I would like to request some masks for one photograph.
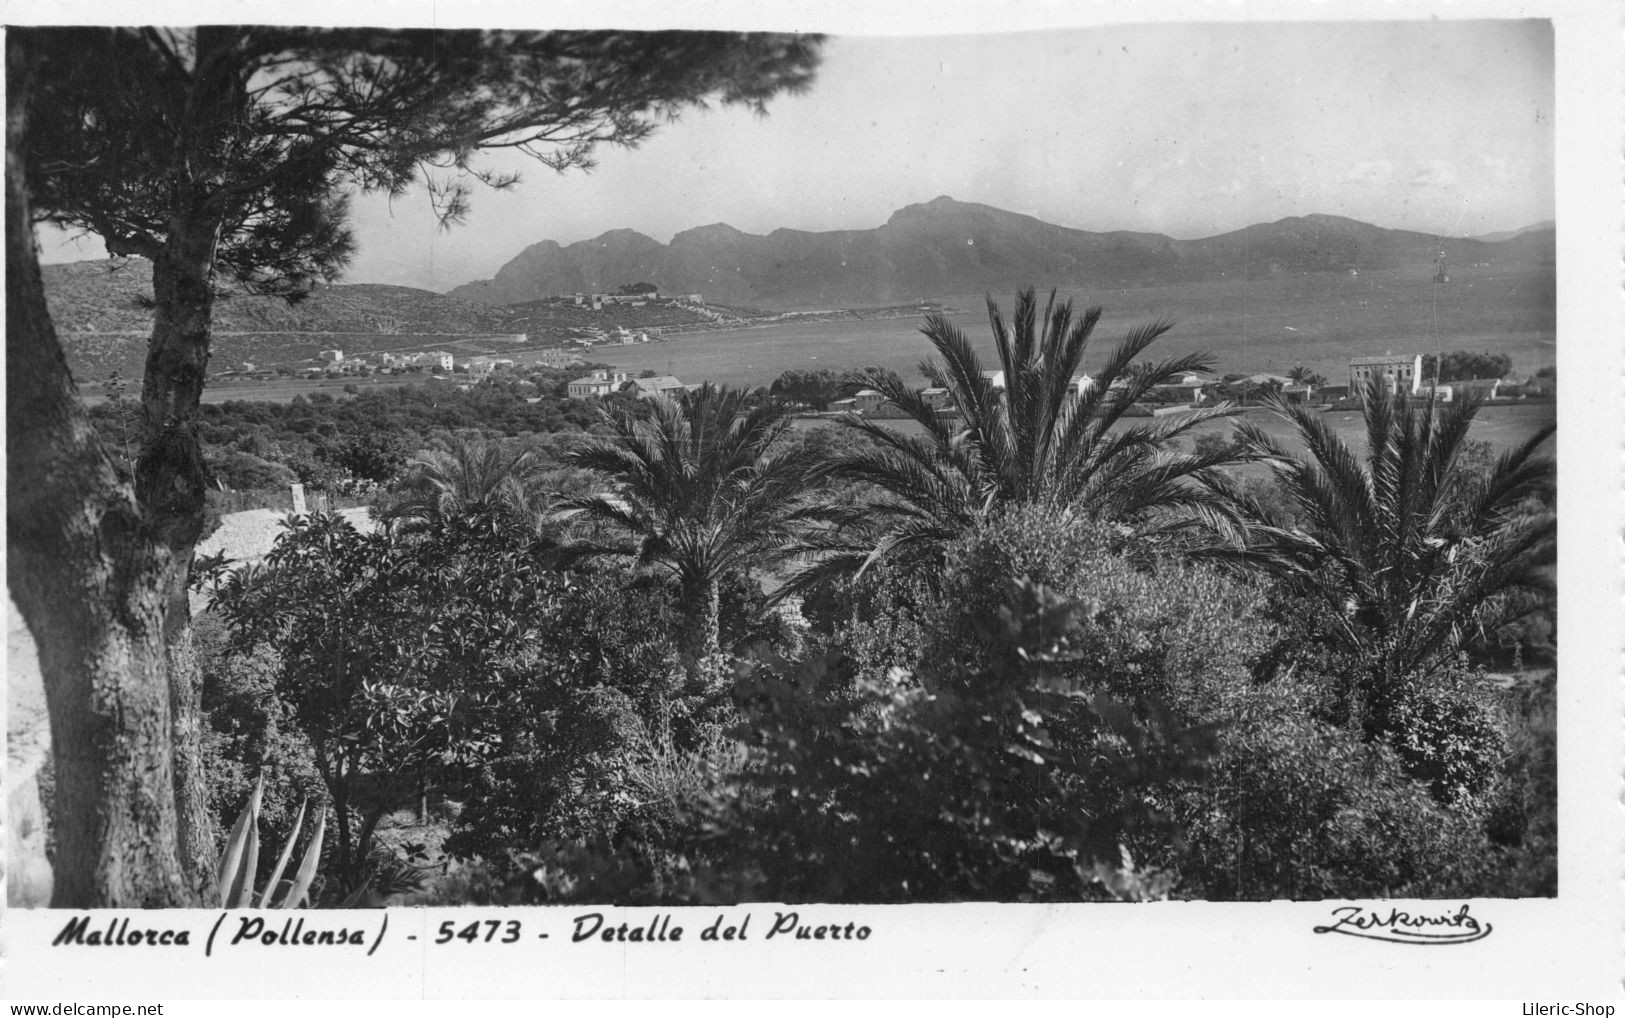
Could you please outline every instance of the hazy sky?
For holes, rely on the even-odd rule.
[[[816,85],[805,95],[776,100],[765,119],[737,109],[692,112],[636,150],[602,149],[597,170],[560,175],[515,157],[526,178],[512,193],[477,192],[470,221],[450,233],[437,232],[421,193],[393,203],[364,197],[356,206],[361,249],[346,279],[446,288],[487,276],[529,244],[549,238],[566,244],[626,226],[663,241],[686,228],[722,221],[750,233],[877,227],[900,207],[945,194],[1088,230],[1131,229],[1197,238],[1291,215],[1327,213],[1431,233],[1471,236],[1554,217],[1552,34],[1541,21],[1172,24],[930,38],[831,38]],[[95,246],[46,250],[48,261],[97,256]]]

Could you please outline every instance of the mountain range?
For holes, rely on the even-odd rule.
[[[1555,262],[1555,229],[1548,223],[1489,237],[1448,239],[1323,215],[1290,218],[1200,240],[1178,240],[1155,233],[1078,231],[983,205],[942,198],[899,210],[880,228],[816,233],[781,229],[760,237],[719,224],[682,232],[666,245],[624,228],[564,247],[549,240],[527,247],[489,280],[466,284],[444,294],[408,287],[364,283],[323,286],[297,305],[271,298],[234,295],[216,302],[214,357],[219,364],[299,362],[329,347],[370,350],[448,348],[484,353],[479,336],[526,334],[532,343],[554,344],[584,325],[666,326],[706,322],[699,312],[672,307],[596,311],[538,299],[577,292],[613,291],[628,283],[655,283],[664,294],[700,293],[713,311],[731,306],[735,316],[751,317],[777,310],[905,303],[1011,291],[1022,285],[1096,291],[1176,283],[1369,270],[1395,270],[1419,280],[1431,279],[1442,246],[1450,267],[1488,266],[1496,273],[1536,268],[1548,273]],[[48,305],[75,372],[85,378],[139,374],[150,320],[151,266],[137,259],[42,265]]]
[[[448,296],[481,304],[514,304],[556,294],[613,290],[624,283],[653,282],[664,292],[700,292],[706,300],[725,304],[791,307],[902,301],[1013,288],[1028,283],[1065,288],[1137,286],[1296,273],[1404,269],[1431,274],[1442,247],[1449,263],[1512,265],[1549,263],[1555,259],[1555,230],[1549,223],[1489,238],[1453,238],[1385,228],[1333,215],[1294,217],[1197,240],[1178,240],[1161,234],[1120,231],[1102,233],[1062,227],[1029,216],[945,197],[901,209],[878,229],[817,232],[780,229],[761,237],[719,223],[678,233],[668,245],[626,228],[566,246],[547,240],[528,246],[490,278],[458,286]]]

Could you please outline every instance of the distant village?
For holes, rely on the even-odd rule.
[[[924,301],[868,308],[799,310],[768,313],[707,305],[701,293],[662,295],[653,284],[629,284],[616,293],[594,292],[552,296],[512,306],[512,324],[527,328],[525,332],[492,333],[406,332],[392,315],[369,315],[374,332],[265,333],[294,340],[324,337],[336,344],[303,361],[259,363],[260,357],[226,363],[214,372],[223,379],[262,381],[280,376],[311,380],[382,375],[459,374],[482,376],[515,369],[516,363],[561,370],[587,362],[594,349],[664,342],[684,333],[849,320],[863,321],[957,312],[938,303]],[[383,335],[397,344],[419,339],[423,346],[452,346],[468,352],[443,349],[345,351],[344,346],[373,347]],[[257,334],[235,333],[220,336],[241,341]],[[517,358],[493,351],[515,351]],[[603,386],[590,387],[595,395]]]
[[[1312,372],[1300,371],[1291,376],[1262,373],[1213,377],[1192,373],[1152,388],[1144,401],[1132,407],[1128,416],[1157,416],[1176,413],[1229,400],[1245,402],[1271,396],[1292,403],[1332,406],[1351,399],[1374,379],[1391,394],[1403,393],[1448,402],[1469,393],[1484,401],[1552,397],[1555,393],[1555,376],[1538,375],[1527,379],[1479,378],[1442,383],[1426,379],[1422,354],[1358,356],[1348,362],[1348,384],[1333,384]],[[827,413],[882,417],[903,415],[878,391],[867,388],[830,404]],[[939,412],[955,412],[949,389],[926,387],[916,390],[923,402]],[[1096,383],[1090,375],[1080,374],[1072,379],[1068,392],[1076,398],[1092,391]],[[982,373],[992,389],[1001,390],[1005,387],[1004,371],[992,370]],[[1128,380],[1120,377],[1113,386],[1125,386]]]
[[[1535,376],[1526,379],[1476,378],[1440,383],[1427,378],[1422,354],[1357,356],[1348,362],[1347,384],[1332,384],[1320,375],[1300,370],[1291,375],[1261,373],[1212,376],[1191,373],[1155,387],[1129,411],[1129,416],[1160,416],[1225,401],[1251,402],[1266,396],[1293,403],[1332,406],[1352,398],[1374,378],[1391,393],[1428,395],[1444,403],[1469,393],[1484,401],[1553,397],[1556,377]],[[481,354],[459,360],[452,352],[370,353],[348,358],[340,349],[320,350],[315,365],[300,372],[307,379],[378,375],[466,376],[467,384],[499,374],[513,374],[518,366],[513,358]],[[642,398],[698,388],[670,374],[634,376],[611,367],[598,367],[566,384],[568,398],[583,399],[626,393]],[[804,409],[830,415],[847,413],[882,418],[903,414],[877,391],[866,387],[821,409],[808,406]],[[595,338],[572,347],[547,349],[526,356],[522,366],[562,370],[589,363],[584,353],[602,342]],[[946,414],[957,411],[946,388],[924,387],[916,391],[926,404]],[[652,341],[645,335],[618,328],[608,333],[615,346]],[[1074,377],[1068,390],[1076,397],[1090,392],[1097,383],[1086,373]],[[995,370],[983,374],[993,389],[1004,388],[1004,372]],[[255,372],[255,365],[243,364],[242,372]]]
[[[602,346],[623,346],[662,341],[668,332],[686,331],[697,326],[749,324],[747,320],[707,306],[701,293],[661,296],[655,286],[627,286],[617,293],[581,293],[551,297],[523,305],[526,319],[541,319],[534,331],[514,333],[403,333],[392,318],[383,315],[374,322],[376,332],[324,333],[333,339],[369,343],[379,336],[392,336],[396,342],[414,338],[464,346],[525,348],[534,343],[549,343],[545,349],[526,348],[523,362],[558,369],[586,362],[583,353]],[[265,380],[277,375],[308,379],[404,374],[464,373],[477,376],[514,369],[515,359],[487,353],[460,356],[445,349],[347,352],[337,348],[318,351],[313,359],[292,364],[260,364],[243,360],[218,372],[221,376]],[[615,322],[596,324],[578,320],[570,311],[601,313],[621,311],[632,326]],[[635,323],[661,318],[660,312],[682,312],[688,320],[675,325],[647,326]]]
[[[644,323],[668,309],[698,316],[699,327],[734,328],[760,324],[810,323],[853,318],[882,318],[952,310],[925,302],[867,309],[797,311],[743,316],[707,306],[701,293],[662,296],[653,284],[631,284],[614,293],[596,292],[552,296],[517,306],[548,325],[534,333],[423,336],[462,346],[522,348],[535,341],[562,344],[525,349],[520,360],[491,352],[459,355],[448,350],[346,352],[337,348],[322,350],[310,361],[268,369],[246,361],[222,372],[226,377],[265,378],[290,375],[308,380],[391,375],[465,376],[468,383],[526,366],[560,370],[592,363],[587,355],[596,349],[665,341],[669,334],[693,329],[696,321],[673,326],[592,324],[582,315],[623,312],[625,320]],[[1354,357],[1348,363],[1347,384],[1338,384],[1300,367],[1287,376],[1265,372],[1211,376],[1194,373],[1155,387],[1129,411],[1131,416],[1158,416],[1225,401],[1251,402],[1267,396],[1295,403],[1331,406],[1350,399],[1373,378],[1390,390],[1447,402],[1470,392],[1484,401],[1552,396],[1555,378],[1473,378],[1442,383],[1429,379],[1421,353]],[[696,388],[672,375],[632,375],[603,365],[567,383],[567,395],[576,400],[625,393],[646,397]],[[804,407],[808,412],[884,417],[903,414],[880,393],[867,387],[822,407]],[[956,412],[947,389],[927,387],[917,390],[924,403],[944,413]],[[1069,386],[1074,396],[1090,392],[1096,381],[1080,373]],[[984,372],[992,388],[1003,389],[1003,371]],[[379,333],[403,336],[384,322]],[[351,333],[359,341],[371,334]]]

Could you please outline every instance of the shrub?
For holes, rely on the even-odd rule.
[[[1557,734],[1554,672],[1547,672],[1514,688],[1505,696],[1509,750],[1487,812],[1486,827],[1491,842],[1502,847],[1507,857],[1507,873],[1500,892],[1508,895],[1555,896],[1557,892]]]
[[[1429,796],[1427,787],[1410,779],[1394,752],[1382,744],[1364,742],[1357,733],[1318,722],[1310,716],[1317,692],[1298,683],[1284,681],[1252,689],[1242,697],[1224,731],[1221,751],[1206,782],[1186,785],[1171,794],[1172,810],[1183,826],[1188,844],[1184,852],[1163,854],[1147,849],[1146,856],[1178,870],[1181,877],[1176,894],[1213,900],[1247,900],[1385,897],[1428,897],[1484,893],[1493,855],[1472,817],[1443,808]]]
[[[220,830],[229,830],[240,809],[249,798],[257,780],[265,779],[259,815],[271,829],[288,828],[299,803],[307,797],[319,802],[325,801],[325,789],[314,764],[311,748],[285,704],[276,695],[277,662],[274,653],[263,648],[246,656],[228,654],[227,634],[218,617],[210,611],[200,616],[194,624],[194,641],[203,678],[202,703],[207,722],[203,735],[204,771],[208,776],[209,806]]]
[[[295,473],[283,464],[269,461],[249,452],[227,449],[209,458],[207,466],[213,477],[232,489],[275,489],[286,488],[297,480]]]
[[[921,666],[928,674],[974,676],[988,661],[987,629],[977,621],[997,615],[998,593],[1015,576],[1049,587],[1082,606],[1070,673],[1111,695],[1126,698],[1154,695],[1194,724],[1210,720],[1216,704],[1251,681],[1253,667],[1270,645],[1271,628],[1261,614],[1263,599],[1260,589],[1232,579],[1207,566],[1144,555],[1138,546],[1119,546],[1117,531],[1066,512],[1044,507],[1018,507],[1002,514],[950,550],[940,584],[923,611],[928,619]]]
[[[629,763],[652,744],[679,753],[707,744],[724,726],[730,709],[725,693],[697,686],[683,667],[672,635],[680,624],[665,587],[639,582],[619,572],[604,571],[574,575],[553,606],[545,640],[536,641],[522,667],[514,668],[507,696],[501,747],[473,778],[467,803],[446,848],[456,856],[500,860],[507,854],[528,852],[556,839],[655,837],[672,820],[667,803],[641,801],[628,781]]]
[[[537,635],[546,632],[547,614],[562,581],[538,570],[525,547],[496,540],[486,519],[455,519],[430,536],[411,540],[387,533],[360,535],[339,517],[316,514],[281,537],[264,566],[232,575],[217,587],[215,604],[231,630],[233,652],[245,659],[266,652],[273,663],[272,690],[308,741],[333,803],[335,816],[333,876],[353,887],[363,874],[376,826],[388,812],[421,791],[458,781],[493,752],[504,720],[507,691]]]
[[[756,880],[755,895],[789,901],[1073,900],[1139,892],[1157,884],[1143,872],[1103,882],[1100,863],[1113,875],[1129,833],[1166,829],[1165,818],[1147,802],[1147,791],[1167,781],[1196,775],[1212,745],[1207,733],[1183,725],[1148,695],[1122,703],[1070,675],[1087,620],[1083,608],[1038,585],[1018,581],[1006,585],[1002,604],[983,632],[984,663],[974,678],[961,671],[948,678],[894,668],[882,674],[857,673],[850,683],[831,678],[831,661],[821,656],[797,666],[774,660],[746,663],[740,678],[749,713],[742,729],[753,750],[737,786],[712,796],[714,838],[699,844],[706,857],[726,860],[725,871]]]
[[[1497,779],[1499,768],[1508,750],[1504,718],[1479,687],[1483,679],[1455,669],[1444,676],[1437,673],[1426,682],[1406,684],[1391,711],[1389,740],[1412,777],[1425,783],[1439,802],[1469,809],[1479,806]]]

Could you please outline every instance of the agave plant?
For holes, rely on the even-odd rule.
[[[1125,415],[1157,387],[1186,373],[1207,370],[1206,356],[1197,354],[1137,364],[1136,359],[1173,325],[1163,320],[1131,329],[1093,379],[1080,376],[1084,355],[1103,310],[1096,306],[1075,317],[1071,301],[1057,303],[1053,290],[1041,313],[1033,288],[1018,293],[1013,321],[1007,323],[996,303],[987,301],[999,370],[987,370],[968,339],[948,317],[928,316],[922,331],[937,353],[919,367],[932,386],[945,390],[954,412],[940,410],[889,369],[866,369],[853,380],[877,391],[919,425],[923,434],[911,435],[877,422],[850,416],[839,423],[868,437],[869,446],[837,457],[828,467],[835,476],[866,484],[871,495],[848,516],[849,534],[865,534],[868,542],[826,543],[797,586],[823,575],[860,569],[878,558],[939,549],[1002,505],[1047,502],[1148,535],[1205,524],[1233,534],[1235,520],[1226,501],[1212,490],[1215,469],[1239,461],[1235,450],[1223,448],[1187,454],[1174,447],[1175,438],[1234,412],[1227,404],[1198,409],[1151,424],[1124,424]]]
[[[283,890],[282,878],[291,859],[305,817],[308,800],[302,803],[269,881],[257,896],[253,885],[258,866],[260,847],[258,827],[264,780],[262,775],[232,830],[218,864],[218,890],[222,906],[228,908],[295,908],[305,903],[318,868],[325,829],[325,811],[319,813],[312,836],[294,876]]]

